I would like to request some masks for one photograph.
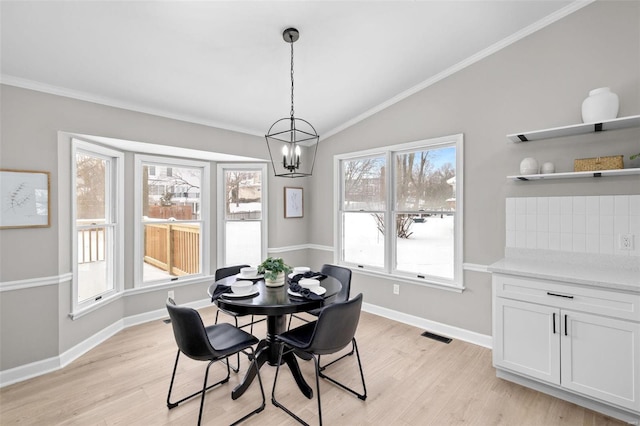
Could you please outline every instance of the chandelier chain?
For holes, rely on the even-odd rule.
[[[290,43],[291,47],[291,99],[291,106],[290,115],[292,119],[294,116],[294,53],[293,42]]]

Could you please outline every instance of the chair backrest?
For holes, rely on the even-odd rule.
[[[236,275],[240,273],[240,269],[245,267],[249,267],[251,265],[234,265],[236,266],[231,266],[217,269],[215,273],[215,281],[234,275]]]
[[[315,328],[307,350],[320,355],[335,353],[348,345],[354,337],[358,325],[363,298],[362,294],[358,294],[357,296],[350,300],[343,302],[337,302],[326,307],[322,310],[316,322]]]
[[[347,268],[339,266],[327,264],[324,264],[321,269],[321,273],[325,275],[331,276],[337,279],[341,282],[342,286],[341,290],[336,296],[336,302],[340,302],[348,300],[350,295],[350,286],[352,274],[351,270]]]
[[[167,309],[170,317],[176,343],[181,352],[190,358],[197,360],[207,360],[217,356],[215,349],[211,345],[201,318],[197,311],[189,307],[177,306],[171,298],[168,298],[166,304]]]

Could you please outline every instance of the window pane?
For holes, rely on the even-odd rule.
[[[401,211],[421,210],[432,211],[448,211],[455,210],[455,178],[456,150],[454,146],[429,150],[424,150],[395,155],[395,188],[396,210]]]
[[[143,281],[152,281],[166,279],[171,276],[181,276],[199,274],[201,270],[200,259],[200,236],[201,228],[199,223],[170,223],[162,222],[152,223],[146,222],[144,226],[144,254]]]
[[[225,178],[225,220],[260,220],[262,217],[261,211],[262,207],[262,175],[261,171],[238,171],[226,170],[224,174]]]
[[[76,181],[76,217],[78,224],[87,223],[104,223],[106,216],[106,199],[107,195],[106,190],[107,169],[108,165],[106,160],[97,157],[82,153],[77,153],[76,158],[76,168],[77,172]]]
[[[114,288],[108,269],[107,247],[110,247],[111,229],[103,227],[92,227],[78,230],[78,298],[77,302],[80,303],[94,298]]]
[[[94,299],[100,295],[115,288],[111,271],[113,263],[112,253],[112,228],[103,226],[92,226],[108,224],[110,220],[107,214],[110,201],[108,189],[109,169],[110,164],[108,160],[82,152],[76,152],[76,216],[77,238],[77,304]]]
[[[454,279],[454,215],[447,213],[432,215],[423,215],[420,219],[407,214],[396,215],[397,270],[401,271],[450,279]]]
[[[385,157],[376,157],[363,159],[345,160],[342,163],[342,168],[344,187],[344,210],[384,210],[386,205],[385,182]]]
[[[380,267],[384,267],[384,214],[358,213],[344,213],[343,218],[343,235],[344,261],[365,265]]]
[[[225,239],[226,243],[225,252],[225,264],[230,265],[247,264],[256,266],[261,262],[261,248],[262,244],[261,237],[261,229],[262,223],[259,221],[232,221],[226,222],[225,231]]]
[[[145,220],[149,218],[177,220],[199,220],[201,207],[200,194],[202,172],[201,168],[179,167],[171,167],[163,165],[157,165],[143,164],[142,201],[142,214]]]

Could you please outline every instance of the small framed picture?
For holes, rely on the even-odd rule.
[[[287,218],[303,218],[303,188],[297,187],[284,187],[284,208],[285,212],[284,217]]]
[[[16,170],[0,169],[0,229],[40,227],[50,227],[50,204],[49,194],[50,188],[50,172]]]

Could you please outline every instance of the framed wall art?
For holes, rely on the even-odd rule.
[[[0,169],[0,229],[42,227],[50,227],[50,200],[49,196],[50,188],[50,172]]]
[[[284,190],[285,213],[284,218],[303,218],[303,188],[297,187],[285,187]]]

